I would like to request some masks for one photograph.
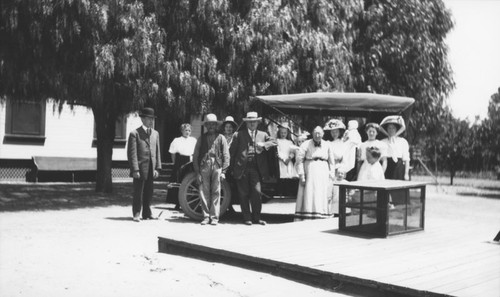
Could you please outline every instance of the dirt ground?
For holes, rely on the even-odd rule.
[[[131,184],[116,184],[115,193],[108,198],[94,193],[92,184],[55,184],[35,185],[0,184],[0,204],[2,211],[0,215],[0,296],[202,296],[345,296],[266,274],[227,265],[183,257],[158,253],[157,236],[168,228],[182,228],[182,224],[197,224],[173,209],[173,205],[164,203],[162,190],[155,190],[154,214],[161,214],[160,220],[136,222],[131,221]],[[239,224],[239,215],[225,217],[221,223],[234,228],[248,227]],[[281,209],[276,212],[289,212],[294,203],[277,204],[267,209]],[[276,214],[268,217],[271,224],[290,220],[289,216]],[[211,226],[200,226],[200,228],[218,228]]]
[[[162,184],[157,185],[155,192],[154,211],[157,215],[161,212],[160,220],[136,222],[131,221],[131,183],[116,183],[114,194],[109,196],[95,194],[92,184],[0,184],[0,296],[201,296],[345,296],[266,274],[223,264],[157,253],[157,236],[169,228],[181,228],[186,224],[197,224],[173,209],[173,205],[164,203],[166,193]],[[460,189],[428,186],[426,216],[443,216],[459,220],[482,221],[500,226],[500,195],[496,196],[500,189],[496,184],[485,189],[468,188]],[[290,221],[294,208],[294,200],[274,200],[264,206],[265,217],[271,225]],[[220,226],[200,226],[200,228],[221,228],[230,229],[249,228],[240,224],[239,213],[224,217]],[[470,195],[471,191],[478,191],[489,195]],[[265,230],[265,226],[250,226]]]

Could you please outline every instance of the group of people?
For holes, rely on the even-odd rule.
[[[220,209],[221,180],[225,179],[228,172],[236,183],[244,224],[249,225],[255,224],[266,225],[265,221],[261,219],[261,181],[269,175],[268,157],[263,152],[275,146],[279,165],[279,178],[284,179],[299,179],[295,216],[297,220],[329,217],[338,212],[338,188],[333,186],[333,181],[373,180],[392,179],[409,180],[409,149],[407,141],[400,136],[405,130],[404,120],[399,116],[388,116],[380,124],[372,123],[365,124],[367,139],[364,143],[358,131],[358,122],[354,120],[348,122],[347,128],[341,120],[331,118],[324,127],[316,126],[309,140],[306,132],[292,140],[290,127],[287,122],[279,123],[276,139],[271,138],[268,133],[256,129],[262,120],[256,112],[250,111],[243,120],[247,126],[236,132],[238,126],[231,115],[220,122],[215,114],[207,114],[204,121],[205,133],[197,139],[190,136],[192,127],[188,124],[181,125],[182,136],[174,139],[169,149],[174,164],[173,179],[178,180],[175,175],[183,164],[192,161],[198,181],[203,217],[201,224],[218,225]],[[130,133],[128,147],[128,156],[134,184],[133,219],[139,222],[142,208],[142,219],[154,219],[151,212],[150,205],[153,189],[153,179],[157,177],[161,166],[158,132],[152,129],[154,118],[154,109],[144,108],[139,114],[144,125]],[[376,139],[380,131],[388,137],[382,140]],[[218,129],[222,123],[222,132]],[[325,138],[325,131],[330,133]]]
[[[301,145],[296,158],[296,162],[300,181],[297,195],[296,214],[296,220],[320,218],[329,217],[338,212],[338,187],[333,185],[333,181],[359,181],[393,179],[402,180],[409,180],[409,149],[408,142],[400,136],[406,129],[402,116],[387,116],[380,124],[374,123],[365,124],[366,141],[361,142],[361,136],[358,131],[358,121],[349,121],[347,129],[343,122],[337,119],[329,120],[322,129],[319,125],[314,129],[312,138]],[[327,141],[323,138],[325,131],[330,131],[331,141]],[[381,140],[376,139],[380,131],[387,137]]]
[[[220,210],[220,200],[221,180],[225,180],[227,171],[230,167],[232,178],[236,181],[244,224],[249,225],[255,224],[266,225],[265,221],[260,218],[262,208],[260,183],[263,177],[268,175],[268,168],[266,160],[262,152],[275,145],[267,133],[258,130],[257,127],[262,118],[255,112],[249,112],[243,120],[246,124],[246,129],[234,133],[236,124],[230,115],[222,122],[224,133],[218,133],[218,126],[220,122],[215,114],[207,114],[204,123],[207,132],[199,137],[194,148],[193,159],[193,167],[198,179],[203,217],[201,224],[218,225]]]

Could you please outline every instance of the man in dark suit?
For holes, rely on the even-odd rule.
[[[140,111],[139,115],[143,124],[142,126],[132,131],[129,136],[127,154],[131,172],[130,175],[133,179],[133,203],[132,207],[133,213],[133,220],[139,223],[142,206],[142,219],[155,219],[152,214],[150,205],[153,194],[153,180],[159,176],[159,171],[161,168],[160,147],[159,134],[153,127],[155,117],[153,108],[145,108]]]
[[[241,208],[243,216],[244,224],[248,225],[257,224],[266,225],[265,221],[261,220],[261,211],[262,207],[261,196],[261,179],[269,177],[269,170],[266,157],[263,151],[277,144],[270,139],[268,134],[262,131],[258,131],[257,127],[261,119],[256,112],[248,112],[247,117],[243,119],[246,123],[246,128],[236,133],[231,144],[230,149],[231,163],[232,173],[237,185]]]

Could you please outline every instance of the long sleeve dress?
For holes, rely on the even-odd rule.
[[[294,145],[292,141],[287,139],[277,139],[278,146],[277,147],[277,151],[279,159],[279,177],[282,179],[289,179],[298,177],[294,164],[291,159],[287,164],[282,160],[287,160],[290,156],[295,154],[295,150],[293,149]]]
[[[349,171],[352,166],[348,165],[346,161],[349,158],[343,158],[346,153],[346,149],[347,147],[343,141],[339,138],[330,142],[331,147],[333,154],[335,162],[335,176],[338,177],[339,172],[343,172],[344,174]],[[328,197],[331,214],[339,214],[339,187],[333,185],[334,179],[331,179],[328,185]]]
[[[316,146],[313,140],[308,140],[301,145],[297,159],[299,175],[304,174],[306,180],[305,185],[300,185],[298,190],[295,216],[296,220],[324,218],[331,217],[332,213],[328,201],[328,193],[329,183],[331,183],[330,176],[333,176],[335,171],[335,163],[332,149],[330,144],[326,141],[322,140],[319,146]]]

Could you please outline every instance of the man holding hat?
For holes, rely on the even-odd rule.
[[[143,125],[130,133],[128,140],[127,154],[131,172],[130,175],[133,179],[133,203],[132,207],[133,213],[133,220],[139,223],[142,207],[142,219],[156,219],[152,215],[150,205],[153,193],[153,180],[159,176],[159,171],[161,168],[160,147],[159,134],[153,127],[155,117],[153,108],[143,108],[139,114]]]
[[[265,221],[261,220],[261,213],[262,203],[260,194],[261,192],[261,183],[262,178],[269,177],[269,170],[265,154],[262,154],[264,150],[276,145],[276,142],[270,141],[269,135],[262,131],[258,131],[257,127],[262,118],[258,116],[257,112],[248,112],[247,116],[244,120],[247,128],[235,133],[230,149],[232,173],[236,181],[240,200],[240,204],[243,216],[244,223],[247,225],[257,224],[266,225]]]
[[[200,194],[203,216],[202,225],[210,224],[217,225],[219,220],[220,208],[221,179],[225,179],[225,173],[230,163],[229,148],[226,139],[222,134],[217,133],[217,130],[219,122],[215,114],[207,114],[204,123],[207,132],[198,138],[193,155],[193,165],[200,184]]]

